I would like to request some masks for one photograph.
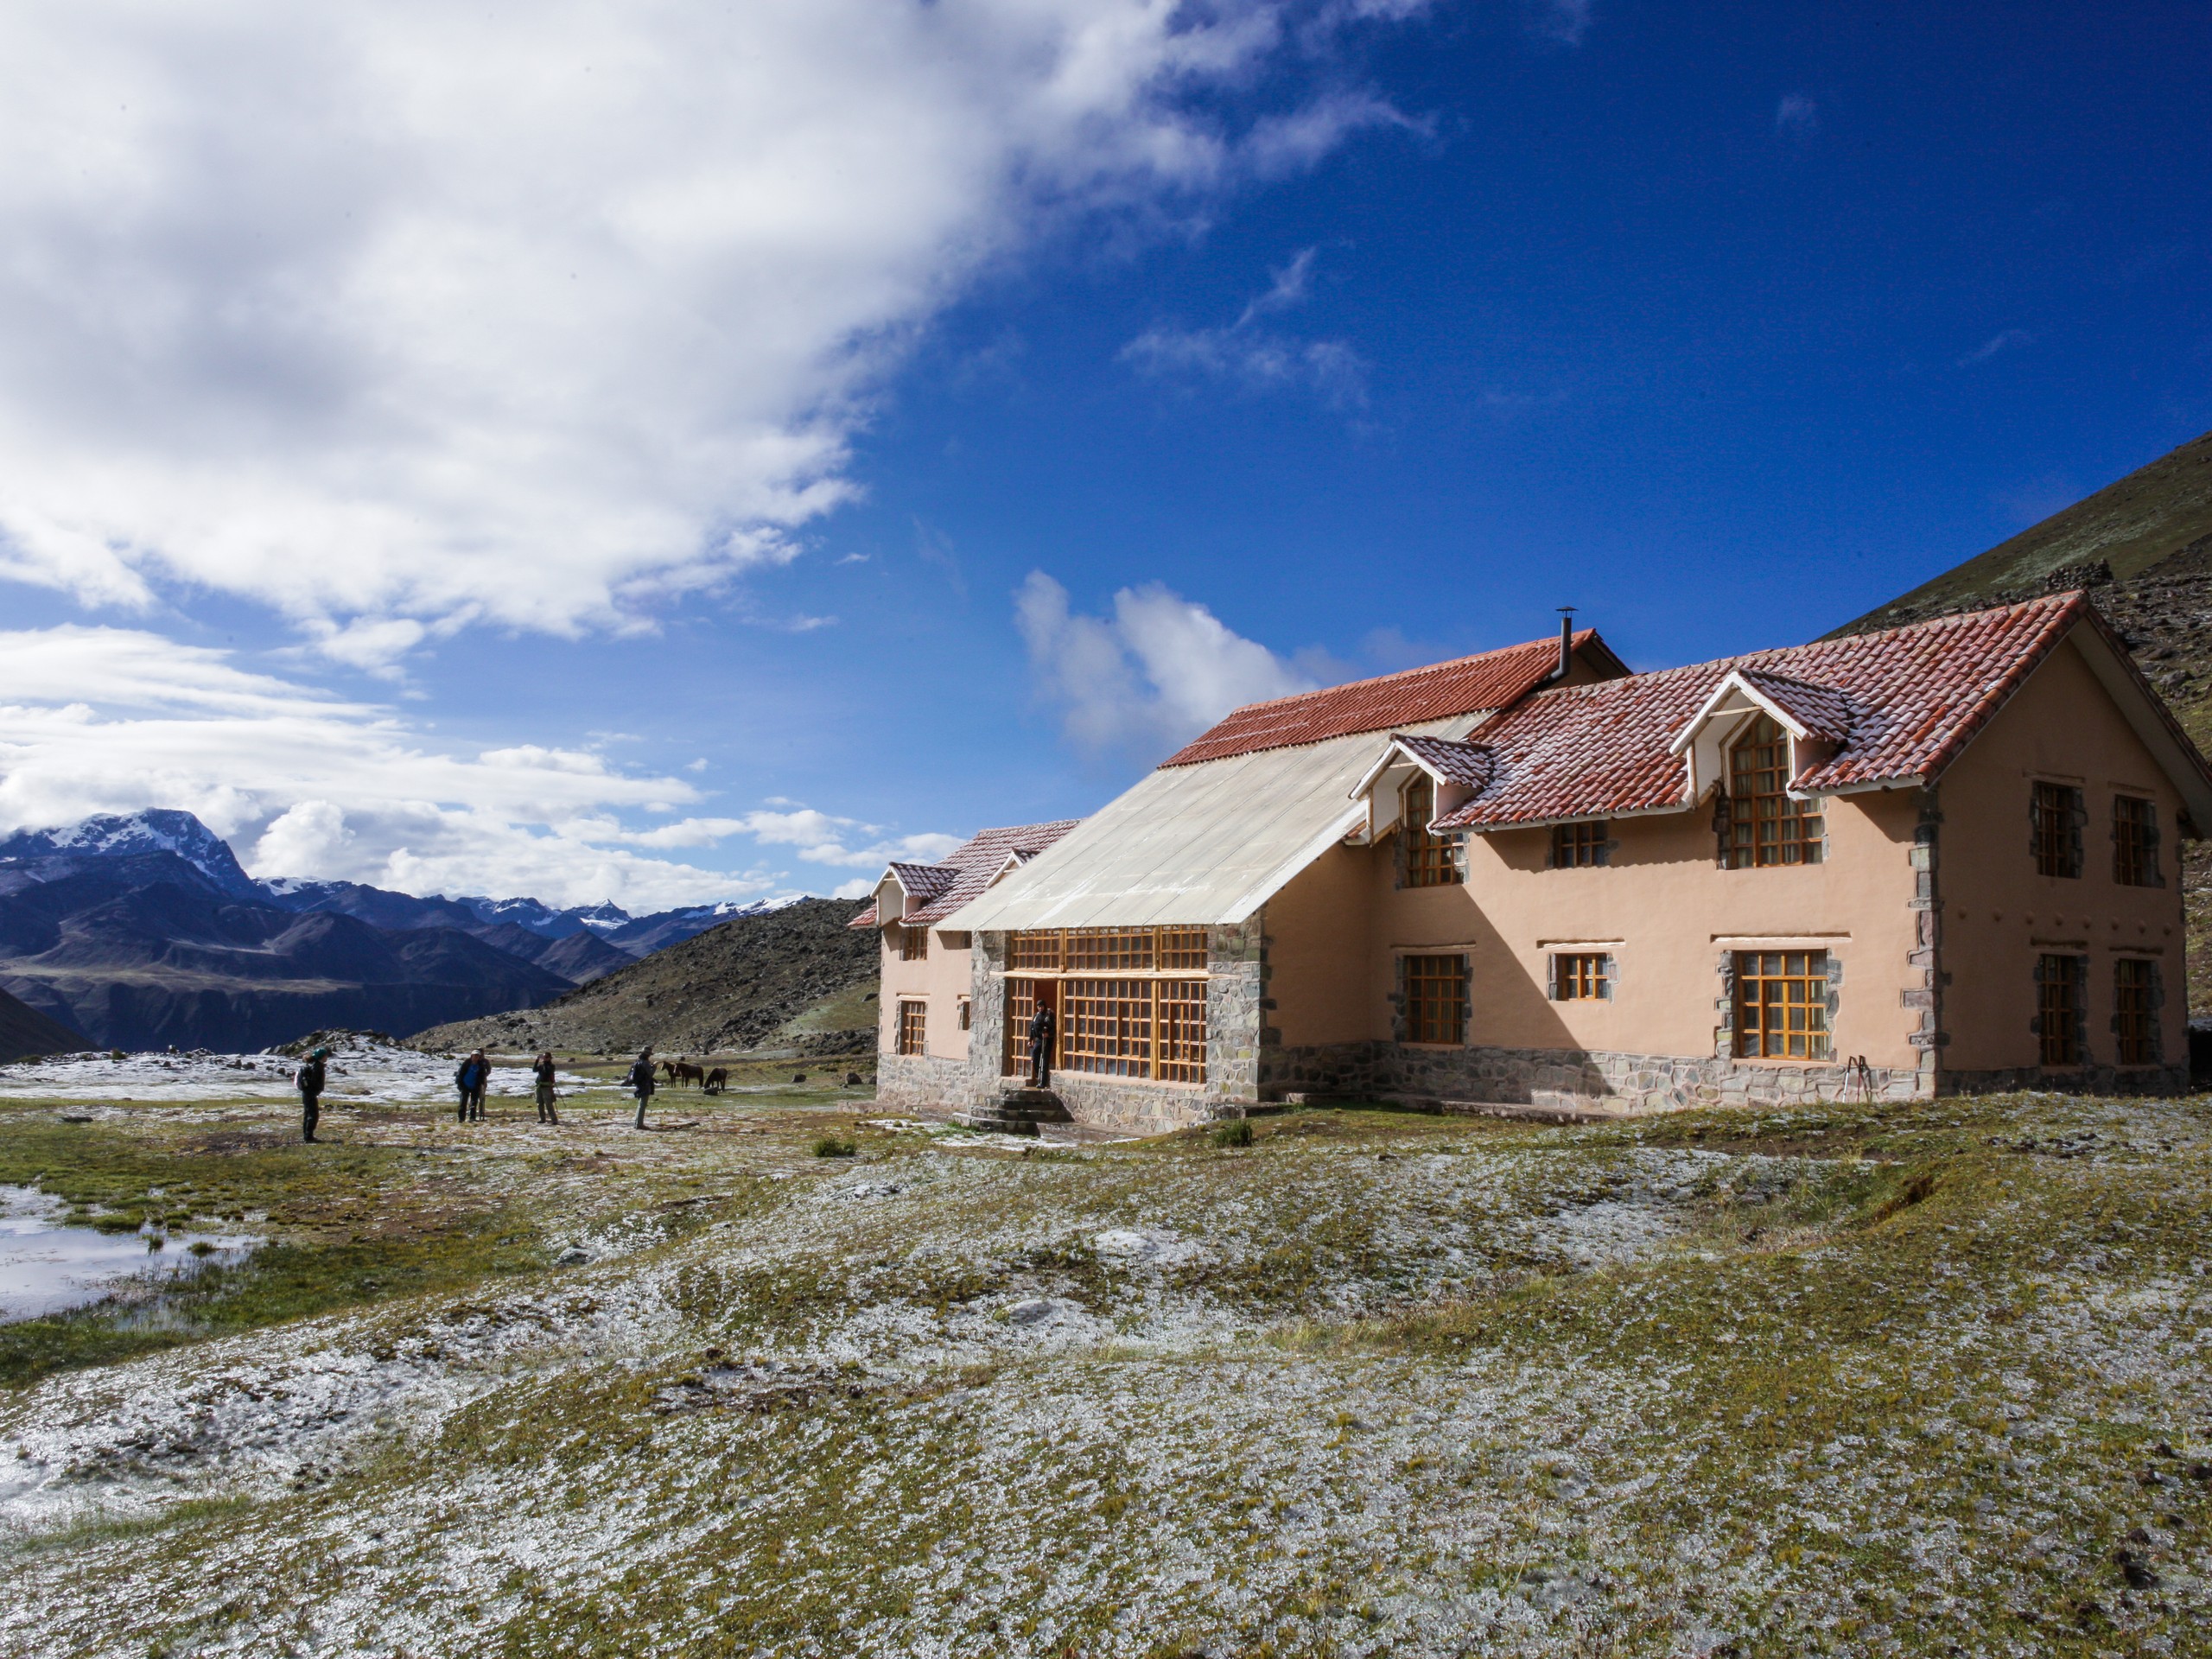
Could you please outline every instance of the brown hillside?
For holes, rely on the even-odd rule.
[[[442,1051],[480,1046],[510,1052],[548,1047],[564,1052],[631,1052],[647,1046],[669,1054],[727,1052],[785,1045],[809,1053],[873,1052],[879,941],[874,930],[855,931],[847,925],[865,902],[814,899],[760,915],[738,918],[655,953],[539,1007],[432,1027],[408,1039],[410,1047]],[[829,1030],[823,1014],[834,1014],[841,1029]]]

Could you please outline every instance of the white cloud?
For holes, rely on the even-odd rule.
[[[428,0],[210,0],[186,8],[84,0],[0,10],[0,576],[140,608],[179,588],[236,593],[276,607],[335,660],[382,668],[445,631],[480,621],[560,632],[634,625],[677,598],[795,556],[799,528],[850,494],[848,442],[905,343],[980,270],[1070,215],[1173,206],[1306,166],[1357,131],[1404,120],[1374,95],[1332,89],[1249,107],[1274,69],[1324,82],[1331,30],[1411,18],[1421,1],[938,0],[933,5],[865,0],[553,0],[535,8],[461,8]],[[1319,385],[1344,371],[1319,359],[1294,369]]]
[[[1041,693],[1062,708],[1065,732],[1078,747],[1089,751],[1129,750],[1153,759],[1192,737],[1236,706],[1314,688],[1313,675],[1225,626],[1207,609],[1155,583],[1116,593],[1110,619],[1071,613],[1066,589],[1043,572],[1033,571],[1015,595],[1015,616]]]
[[[1820,120],[1818,106],[1815,99],[1802,92],[1783,95],[1778,103],[1776,118],[1776,131],[1786,137],[1802,139],[1810,137],[1819,129]]]
[[[1977,348],[1956,359],[1956,366],[1966,367],[1976,365],[1991,359],[2004,352],[2032,342],[2033,336],[2024,330],[2008,328],[1999,333]]]
[[[439,750],[385,707],[339,700],[290,680],[237,668],[226,652],[180,645],[135,629],[70,627],[0,633],[0,828],[63,824],[95,812],[162,806],[190,810],[235,843],[252,874],[353,880],[406,891],[532,895],[558,905],[612,899],[634,910],[791,891],[791,881],[760,863],[737,874],[649,855],[663,849],[709,847],[739,835],[830,868],[939,853],[957,842],[950,836],[895,836],[818,813],[763,811],[740,817],[690,816],[641,830],[627,826],[621,813],[654,815],[699,802],[698,787],[681,779],[624,772],[594,752],[524,743],[464,754]]]
[[[1535,27],[1538,35],[1563,45],[1578,46],[1590,29],[1593,14],[1593,0],[1535,0],[1536,10]]]
[[[1269,289],[1247,303],[1236,321],[1228,326],[1192,330],[1158,324],[1127,343],[1119,356],[1141,372],[1158,377],[1192,375],[1230,380],[1256,392],[1300,385],[1315,391],[1334,407],[1362,405],[1365,404],[1365,363],[1346,342],[1336,340],[1305,340],[1273,332],[1260,325],[1262,316],[1295,308],[1306,301],[1315,248],[1301,250],[1287,266],[1272,273]]]

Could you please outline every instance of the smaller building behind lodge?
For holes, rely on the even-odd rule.
[[[1026,1031],[1040,1001],[1056,1012],[1052,1091],[1077,1122],[1151,1131],[1236,1114],[1285,1096],[1423,1099],[1619,1113],[1713,1103],[1917,1097],[2012,1087],[2170,1092],[2188,1081],[2180,842],[2212,826],[2212,772],[2083,595],[2074,594],[1646,675],[1630,673],[1591,630],[1236,710],[1090,819],[986,830],[937,864],[892,864],[860,918],[882,935],[880,1099],[958,1111],[987,1109],[1027,1076]]]

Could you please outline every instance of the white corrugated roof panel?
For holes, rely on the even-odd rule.
[[[1387,733],[1369,733],[1154,771],[1047,850],[945,918],[943,925],[958,931],[1012,931],[1057,927],[1236,924],[1243,921],[1294,875],[1365,819],[1350,792],[1389,740]],[[1465,734],[1480,716],[1460,716],[1403,728],[1414,733]]]

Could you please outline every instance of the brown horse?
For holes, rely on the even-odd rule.
[[[728,1072],[726,1068],[718,1066],[707,1072],[702,1087],[705,1093],[711,1095],[719,1095],[726,1088],[728,1082]]]
[[[703,1087],[706,1074],[703,1066],[684,1060],[679,1060],[675,1064],[673,1079],[677,1082],[689,1082]]]
[[[664,1080],[672,1084],[676,1081],[677,1075],[677,1064],[672,1060],[664,1059],[659,1063],[664,1077]]]

